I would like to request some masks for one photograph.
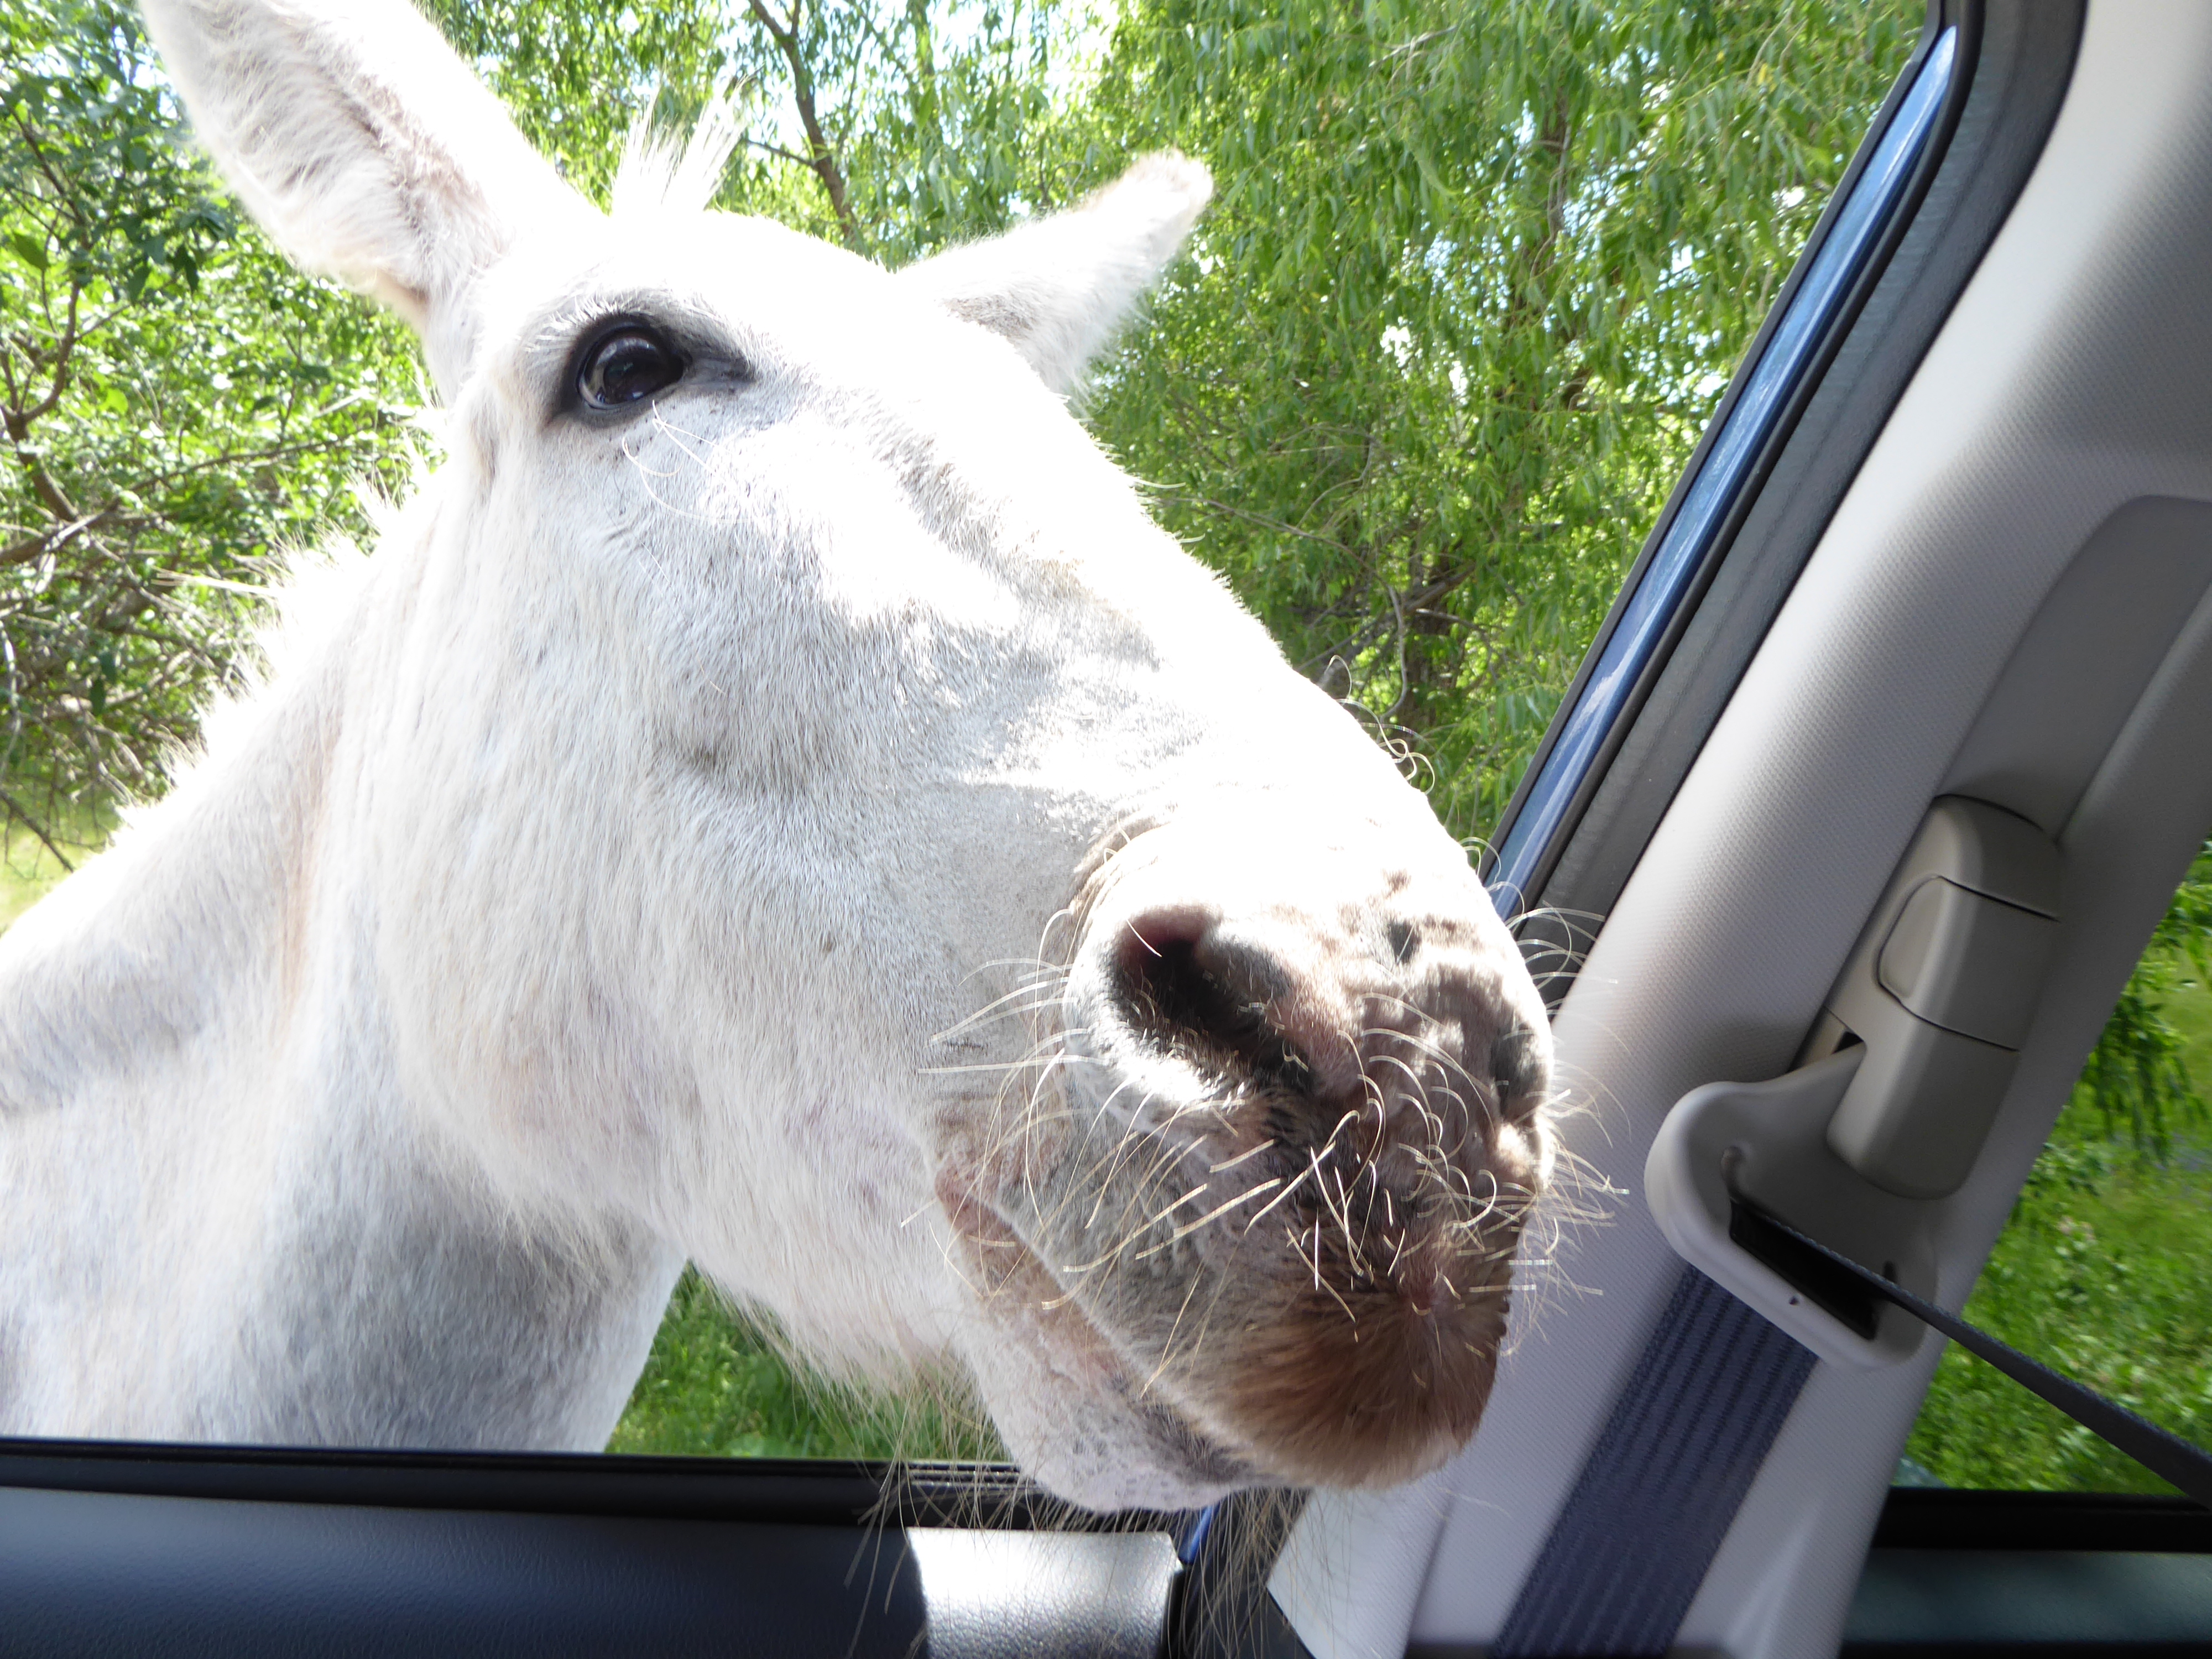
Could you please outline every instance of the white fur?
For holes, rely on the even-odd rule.
[[[295,580],[261,689],[210,716],[204,753],[96,859],[0,939],[0,1432],[246,1441],[597,1448],[613,1427],[684,1261],[776,1316],[820,1364],[867,1373],[961,1355],[1024,1461],[1070,1496],[1095,1504],[1193,1501],[1220,1489],[1133,1423],[1126,1376],[1031,1331],[1035,1312],[978,1293],[939,1200],[945,1170],[981,1156],[1029,1029],[977,1016],[1048,950],[1088,855],[1132,813],[1216,812],[1237,867],[1325,893],[1343,847],[1420,872],[1483,913],[1501,1002],[1541,1023],[1525,978],[1455,847],[1350,719],[1290,670],[1258,626],[1164,533],[1055,396],[1174,250],[1208,189],[1194,163],[1155,157],[1079,210],[896,276],[769,223],[702,214],[632,190],[611,222],[568,194],[418,16],[401,5],[292,0],[151,0],[149,21],[206,140],[258,215],[303,259],[367,286],[421,329],[450,404],[451,455],[362,556],[342,554]],[[594,423],[557,410],[577,331],[617,310],[659,319],[720,356],[629,419]],[[1306,821],[1350,827],[1322,847],[1295,833]]]

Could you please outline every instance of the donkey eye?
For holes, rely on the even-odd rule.
[[[575,374],[575,393],[586,408],[601,411],[617,410],[634,404],[675,383],[684,373],[684,362],[675,348],[653,331],[637,324],[624,324],[594,339],[583,352]]]

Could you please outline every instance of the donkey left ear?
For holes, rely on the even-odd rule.
[[[1006,337],[1056,392],[1071,391],[1089,359],[1103,347],[1176,252],[1212,192],[1211,176],[1203,165],[1172,151],[1142,157],[1120,178],[1071,210],[1045,218],[994,239],[950,250],[899,272],[898,280],[936,300],[952,313]]]
[[[450,394],[468,362],[473,343],[476,279],[509,250],[521,227],[586,206],[522,137],[503,109],[409,0],[143,0],[147,23],[198,135],[256,217],[301,265],[338,276],[391,305],[422,334],[434,373]]]

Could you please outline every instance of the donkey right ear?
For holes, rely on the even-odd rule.
[[[1176,252],[1212,193],[1212,178],[1204,165],[1172,151],[1143,156],[1120,178],[1072,210],[1030,222],[998,237],[950,249],[899,271],[896,281],[958,317],[1004,336],[1056,392],[1073,390],[1090,358],[1103,347]]]
[[[475,278],[508,249],[520,228],[549,213],[575,213],[586,205],[517,131],[505,111],[422,15],[400,0],[143,0],[148,25],[200,137],[255,216],[301,265],[337,276],[392,306],[422,335],[433,373],[449,397],[465,373],[475,343]]]

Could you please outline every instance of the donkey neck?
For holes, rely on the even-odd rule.
[[[464,1144],[403,1089],[393,1060],[357,817],[368,780],[352,728],[405,627],[413,549],[354,573],[349,594],[324,597],[343,618],[261,690],[214,723],[208,753],[105,852],[0,939],[0,1431],[330,1443],[597,1448],[620,1412],[682,1260],[635,1221],[587,1212],[517,1214]]]

